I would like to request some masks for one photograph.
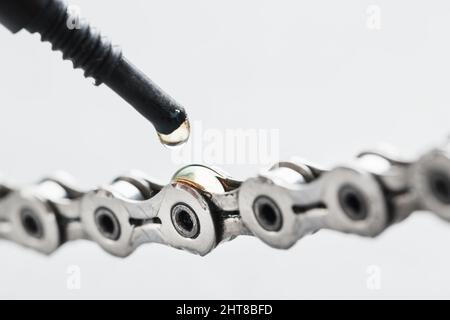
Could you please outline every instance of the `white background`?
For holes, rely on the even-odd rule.
[[[82,13],[120,44],[129,58],[188,109],[191,119],[201,120],[204,128],[225,129],[247,128],[280,129],[280,156],[298,155],[327,165],[349,159],[360,149],[385,141],[401,147],[407,152],[417,152],[443,140],[449,131],[450,103],[450,3],[446,1],[377,1],[345,0],[283,1],[150,0],[117,1],[107,0],[79,0],[72,2],[82,8]],[[65,245],[49,258],[5,241],[0,242],[0,298],[237,298],[450,298],[450,226],[430,214],[415,214],[402,224],[394,226],[375,240],[323,231],[304,239],[288,251],[275,250],[252,238],[241,238],[221,246],[204,258],[159,245],[143,246],[125,260],[112,257],[91,242],[79,241]],[[49,45],[24,32],[14,36],[0,27],[0,131],[1,145],[0,170],[9,178],[20,183],[31,183],[60,168],[74,175],[82,186],[102,184],[129,169],[136,168],[167,181],[178,165],[173,163],[170,152],[159,144],[150,125],[104,85],[96,89],[56,53],[50,52]],[[81,268],[81,290],[67,290],[67,267],[76,264]],[[367,286],[367,267],[377,265],[381,271],[381,289],[372,291]],[[367,26],[369,4],[381,8],[381,30],[371,30]],[[258,165],[223,165],[227,171],[239,176],[249,176],[260,170]]]

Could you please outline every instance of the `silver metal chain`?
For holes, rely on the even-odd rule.
[[[199,165],[187,166],[176,172],[168,185],[158,184],[141,173],[135,172],[119,177],[108,185],[88,191],[77,188],[67,176],[60,174],[46,178],[31,187],[18,188],[6,182],[0,183],[0,237],[49,255],[66,242],[78,239],[87,239],[97,242],[105,251],[124,258],[143,243],[159,243],[204,256],[221,243],[243,235],[255,236],[273,248],[288,249],[304,236],[322,229],[328,229],[369,237],[377,236],[392,224],[402,221],[415,211],[423,210],[433,212],[445,220],[450,221],[450,156],[448,144],[407,161],[387,151],[374,150],[361,153],[350,163],[325,170],[305,161],[281,162],[255,177],[240,182],[215,169]]]

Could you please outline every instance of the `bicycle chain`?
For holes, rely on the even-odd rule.
[[[46,178],[35,185],[24,188],[17,188],[5,182],[0,184],[0,238],[7,239],[49,255],[66,242],[78,239],[88,239],[96,242],[109,253],[122,257],[127,256],[143,243],[159,243],[204,256],[221,243],[243,235],[254,235],[273,248],[288,249],[304,236],[322,229],[328,229],[369,237],[375,237],[393,224],[402,221],[415,211],[424,210],[433,212],[445,220],[450,221],[450,153],[447,145],[432,150],[413,160],[405,160],[386,151],[367,151],[360,154],[351,163],[325,170],[304,161],[281,162],[255,177],[242,181],[238,181],[215,169],[200,165],[186,166],[176,173],[169,184],[162,186],[138,171],[119,177],[108,185],[87,191],[77,188],[67,176],[61,174]]]

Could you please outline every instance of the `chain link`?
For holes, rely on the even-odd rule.
[[[19,188],[6,182],[0,183],[0,238],[7,239],[49,255],[65,242],[81,239],[96,241],[105,251],[124,258],[143,243],[159,243],[204,256],[221,243],[244,235],[255,236],[273,248],[288,249],[304,236],[322,229],[329,229],[369,237],[377,236],[392,224],[400,222],[416,211],[423,210],[433,212],[445,220],[450,221],[450,157],[448,145],[430,151],[415,159],[405,160],[386,150],[372,150],[361,153],[352,162],[329,169],[324,169],[302,160],[278,163],[270,169],[244,181],[238,181],[218,170],[200,165],[187,166],[176,172],[168,185],[159,184],[140,172],[133,172],[119,177],[108,185],[85,191],[75,186],[70,177],[60,174],[46,178],[31,187]]]

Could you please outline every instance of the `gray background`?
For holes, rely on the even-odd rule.
[[[83,14],[124,48],[126,55],[187,108],[192,120],[202,120],[203,127],[216,129],[245,128],[280,129],[280,156],[299,155],[326,165],[349,159],[357,151],[383,141],[402,147],[405,152],[417,152],[443,139],[449,131],[450,79],[450,3],[446,1],[372,1],[350,0],[278,1],[144,0],[122,1],[100,0],[76,0]],[[225,244],[204,258],[158,245],[143,246],[127,259],[118,259],[103,252],[95,243],[80,241],[66,245],[49,258],[4,241],[0,242],[0,298],[303,298],[450,298],[450,254],[447,248],[450,238],[450,226],[429,214],[417,214],[373,240],[323,231],[304,239],[289,251],[274,250],[256,239],[244,238]],[[37,36],[24,33],[14,36],[0,27],[1,58],[0,63],[0,132],[2,151],[0,167],[4,175],[20,183],[30,183],[60,168],[70,172],[84,186],[106,183],[118,174],[134,167],[166,181],[178,166],[171,161],[171,153],[159,144],[149,124],[105,87],[96,88],[67,62],[62,63],[60,54],[49,52],[49,44],[40,43]],[[81,266],[81,290],[68,290],[66,285],[68,265]],[[368,5],[378,5],[381,10],[381,30],[370,30],[366,25]],[[370,291],[366,284],[370,264],[381,269],[381,289]],[[223,165],[228,172],[244,177],[257,173],[259,165]]]

